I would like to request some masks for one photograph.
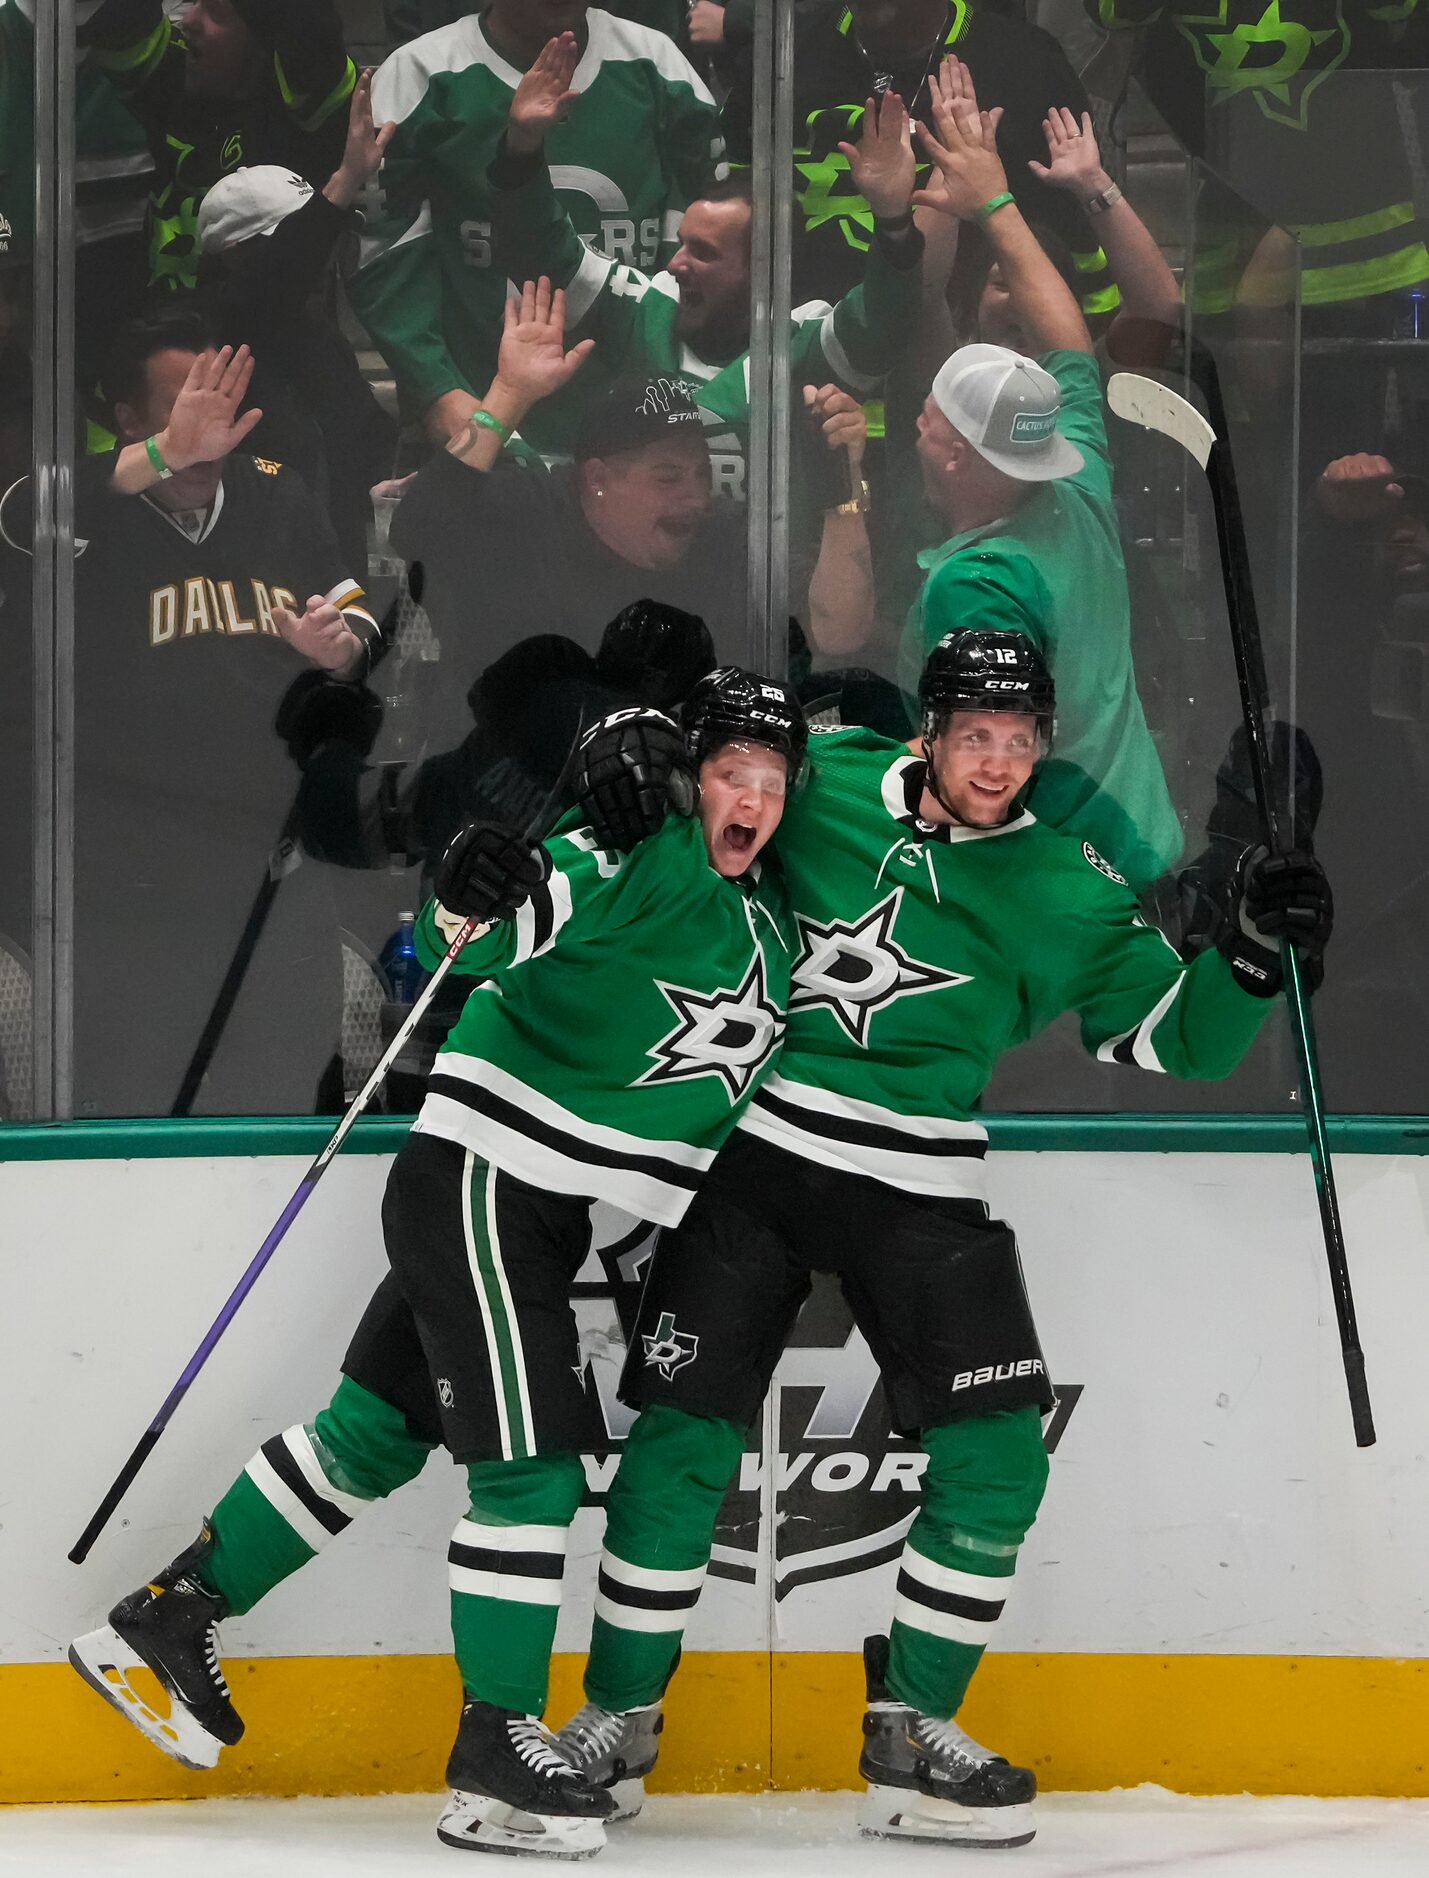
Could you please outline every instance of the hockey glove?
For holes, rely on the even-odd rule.
[[[586,732],[580,744],[574,787],[577,805],[602,845],[624,852],[658,831],[672,802],[681,814],[693,813],[695,794],[694,778],[684,738],[675,723],[662,713],[647,707],[630,707],[607,715]]]
[[[1278,941],[1286,937],[1295,944],[1309,990],[1315,990],[1323,979],[1323,954],[1333,928],[1333,896],[1321,864],[1305,849],[1272,857],[1263,846],[1245,851],[1236,877],[1234,914],[1220,937],[1219,946],[1243,989],[1256,996],[1273,997],[1283,985]]]
[[[452,915],[491,922],[511,919],[534,891],[548,878],[552,867],[544,848],[527,842],[496,821],[476,821],[461,829],[446,848],[435,874],[434,890],[439,906]]]
[[[370,754],[383,721],[383,708],[379,697],[365,686],[337,680],[318,670],[306,670],[293,681],[280,702],[273,727],[299,768],[306,768],[313,755],[323,746],[335,743],[355,751],[361,761]]]

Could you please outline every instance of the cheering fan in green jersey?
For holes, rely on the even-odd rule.
[[[416,938],[429,969],[471,917],[489,921],[452,968],[481,980],[437,1057],[422,1110],[391,1172],[382,1214],[392,1271],[376,1291],[347,1353],[337,1394],[313,1421],[268,1439],[224,1496],[195,1544],[70,1647],[76,1669],[156,1744],[188,1766],[207,1767],[244,1732],[217,1663],[216,1625],[247,1610],[380,1498],[414,1478],[439,1443],[467,1468],[471,1500],[449,1548],[453,1633],[466,1696],[438,1836],[456,1847],[574,1856],[598,1851],[614,1801],[558,1755],[541,1723],[570,1522],[583,1497],[589,1410],[569,1289],[591,1246],[591,1203],[600,1200],[666,1225],[678,1224],[721,1145],[770,1068],[782,1038],[794,940],[777,868],[761,874],[760,858],[803,761],[806,735],[800,707],[786,687],[725,667],[698,681],[686,703],[685,775],[697,779],[698,818],[671,821],[634,854],[607,852],[575,816],[534,846],[490,821],[468,825],[447,848]],[[649,809],[642,709],[617,712],[596,767],[618,800]],[[133,1670],[151,1670],[169,1694],[169,1713],[156,1714]]]
[[[595,373],[583,373],[574,390],[582,400],[594,401],[604,378],[643,371],[687,382],[705,417],[716,490],[743,500],[750,411],[748,350],[754,314],[752,255],[753,195],[749,178],[715,183],[695,194],[677,221],[675,250],[661,273],[609,258],[586,243],[558,197],[552,147],[580,100],[576,41],[567,33],[551,40],[523,76],[510,102],[507,124],[488,169],[495,259],[514,283],[545,276],[564,291],[572,333],[597,342]],[[788,367],[791,387],[835,385],[864,399],[897,366],[918,331],[924,240],[911,215],[915,169],[908,115],[894,95],[866,115],[846,160],[872,215],[872,237],[859,279],[832,307],[823,301],[801,304],[789,314]],[[522,420],[525,440],[546,453],[570,448],[581,414],[568,397]]]
[[[777,838],[799,934],[784,1051],[679,1227],[660,1236],[621,1383],[624,1400],[640,1409],[611,1492],[584,1707],[557,1737],[564,1751],[632,1811],[634,1779],[654,1764],[659,1702],[708,1561],[715,1513],[815,1270],[833,1272],[877,1360],[895,1428],[927,1452],[921,1505],[902,1556],[890,1635],[867,1640],[863,1826],[876,1833],[1004,1846],[1030,1839],[1035,1777],[972,1741],[953,1720],[1010,1590],[1019,1547],[1037,1512],[1048,1472],[1038,1415],[1054,1401],[1009,1226],[989,1216],[984,1187],[985,1132],[971,1114],[1001,1052],[1072,1009],[1097,1057],[1187,1077],[1224,1077],[1252,1044],[1280,981],[1278,938],[1288,934],[1317,962],[1331,929],[1331,895],[1310,856],[1246,857],[1218,944],[1188,965],[1141,919],[1128,886],[1090,844],[1042,825],[1021,801],[1052,734],[1053,682],[1040,653],[1018,632],[950,633],[933,651],[921,676],[922,754],[861,729],[819,736],[806,786],[791,802]],[[592,775],[583,803],[603,837],[627,845],[646,825]],[[593,766],[605,732],[587,742]]]

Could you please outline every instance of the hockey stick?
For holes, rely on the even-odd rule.
[[[290,869],[300,814],[296,798],[289,810],[201,1034],[180,1083],[179,1091],[169,1112],[172,1118],[188,1118],[229,1020],[277,896],[279,885]]]
[[[254,1257],[225,1302],[165,1400],[119,1472],[69,1555],[71,1563],[82,1563],[168,1425],[170,1419],[362,1113],[413,1034],[463,947],[485,926],[478,918],[466,919],[404,1021],[326,1145],[311,1164]],[[582,713],[570,750],[554,785],[521,834],[529,844],[543,839],[558,819],[584,725]]]
[[[1269,694],[1244,525],[1215,362],[1199,347],[1191,355],[1191,372],[1207,400],[1210,422],[1185,399],[1161,382],[1128,373],[1114,374],[1107,386],[1107,401],[1114,414],[1179,442],[1206,472],[1212,498],[1229,625],[1256,800],[1271,852],[1284,853],[1294,841],[1278,801],[1269,749]],[[1357,1447],[1371,1447],[1376,1439],[1357,1324],[1336,1187],[1326,1132],[1314,1026],[1298,955],[1289,940],[1281,940],[1283,982],[1298,1061],[1309,1147]]]

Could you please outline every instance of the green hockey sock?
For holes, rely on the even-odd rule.
[[[412,1435],[402,1412],[344,1376],[332,1401],[310,1425],[293,1427],[265,1442],[215,1508],[210,1521],[216,1545],[200,1569],[204,1582],[227,1602],[232,1615],[240,1615],[252,1608],[271,1588],[307,1562],[367,1506],[417,1476],[433,1447]]]
[[[448,1553],[454,1647],[465,1690],[471,1698],[538,1716],[546,1706],[550,1657],[558,1616],[569,1525],[584,1495],[585,1479],[580,1457],[570,1452],[468,1465],[471,1512],[457,1524]]]
[[[744,1432],[729,1422],[686,1414],[666,1406],[653,1406],[642,1411],[628,1437],[608,1497],[605,1545],[601,1563],[585,1689],[588,1699],[618,1712],[658,1700],[675,1666],[686,1623],[698,1599],[711,1550],[715,1522],[727,1485],[744,1448]]]
[[[909,1533],[900,1566],[890,1640],[888,1687],[896,1699],[941,1719],[954,1717],[1003,1608],[1021,1544],[1034,1519],[1046,1484],[1048,1466],[1037,1409],[1027,1406],[924,1429],[922,1441],[928,1455],[921,1509]]]

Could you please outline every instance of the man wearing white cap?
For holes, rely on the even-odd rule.
[[[199,298],[220,342],[247,344],[257,361],[251,394],[265,415],[253,452],[295,468],[329,514],[346,566],[365,566],[371,509],[369,489],[389,473],[397,431],[363,378],[351,345],[329,310],[324,292],[340,242],[355,227],[355,202],[377,168],[394,126],[373,124],[370,72],[355,81],[343,160],[320,186],[282,164],[256,164],[231,170],[207,191],[197,211]]]
[[[1056,744],[1039,777],[1031,805],[1039,818],[1089,839],[1138,889],[1147,886],[1173,863],[1181,850],[1181,831],[1137,694],[1131,654],[1128,590],[1114,511],[1099,371],[1081,310],[1009,194],[994,142],[998,112],[979,114],[965,73],[950,60],[934,94],[934,114],[941,143],[924,133],[923,146],[941,173],[942,185],[914,198],[966,221],[981,221],[1023,330],[1041,353],[1037,361],[998,345],[974,344],[959,349],[940,367],[919,418],[917,450],[927,499],[951,529],[948,540],[918,556],[926,578],[908,616],[899,660],[903,689],[912,696],[926,654],[948,631],[968,627],[1020,630],[1035,642],[1055,672],[1059,702]]]

